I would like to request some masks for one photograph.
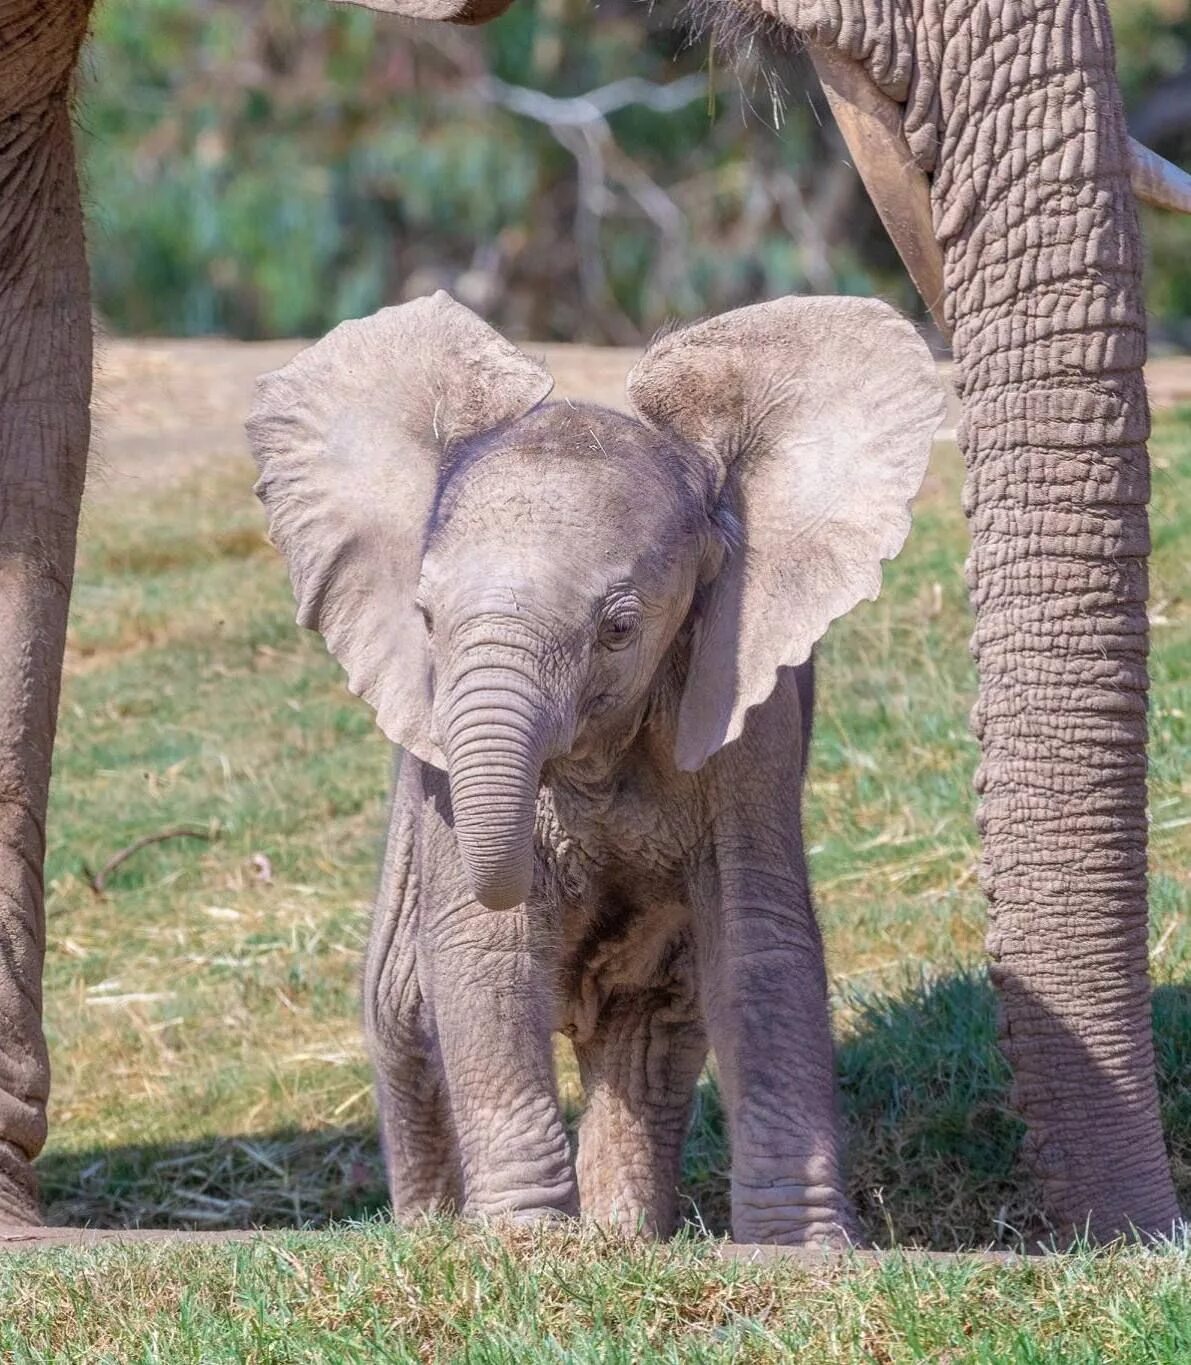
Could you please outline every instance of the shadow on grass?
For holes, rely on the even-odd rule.
[[[46,1217],[52,1224],[109,1228],[142,1227],[202,1229],[317,1226],[330,1220],[364,1217],[386,1207],[387,1194],[376,1129],[362,1128],[293,1129],[239,1136],[220,1136],[177,1144],[157,1143],[47,1154],[38,1163]]]
[[[946,1249],[995,1243],[1013,1246],[1043,1234],[1036,1186],[1018,1159],[1022,1126],[1008,1108],[1008,1071],[996,1047],[995,1000],[983,974],[971,973],[926,982],[895,997],[851,998],[853,1024],[838,1053],[852,1188],[862,1219],[875,1242]],[[39,1164],[48,1216],[52,1222],[101,1227],[294,1227],[373,1214],[388,1203],[376,1132],[363,1127],[210,1138],[190,1143],[136,1145],[46,1156]],[[1184,1203],[1191,1194],[1191,983],[1159,987],[1154,996],[1155,1029],[1165,1129]],[[723,1114],[714,1082],[706,1077],[700,1084],[684,1162],[683,1207],[692,1224],[718,1235],[728,1228],[728,1155]]]

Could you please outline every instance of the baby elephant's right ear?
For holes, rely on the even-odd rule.
[[[267,509],[270,535],[287,561],[302,626],[319,631],[347,673],[349,689],[372,705],[384,734],[428,763],[443,763],[429,737],[430,691],[427,643],[415,600],[426,522],[433,503],[440,457],[450,444],[521,416],[549,395],[551,376],[442,291],[361,320],[345,322],[284,367],[259,379],[246,429],[261,474],[255,490]]]

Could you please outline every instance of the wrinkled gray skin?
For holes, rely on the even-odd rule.
[[[929,177],[936,235],[943,253],[944,313],[953,330],[973,546],[969,566],[981,694],[973,716],[983,755],[978,777],[992,972],[1002,1005],[1002,1038],[1015,1072],[1014,1099],[1028,1126],[1027,1150],[1055,1226],[1102,1236],[1169,1231],[1178,1215],[1158,1118],[1147,971],[1145,752],[1148,415],[1142,379],[1146,332],[1139,284],[1143,252],[1128,175],[1124,129],[1106,0],[1028,4],[983,0],[764,0],[774,21],[849,62],[894,103],[917,164]],[[67,102],[90,0],[0,0],[0,1223],[38,1220],[33,1160],[44,1141],[49,1072],[41,1023],[45,804],[88,430],[90,351],[88,290]],[[504,0],[383,0],[377,7],[428,19],[477,22],[501,10]],[[706,0],[711,13],[761,13],[752,0]]]
[[[854,1230],[840,1175],[823,954],[807,885],[799,811],[812,688],[808,653],[830,620],[879,588],[879,563],[900,549],[942,407],[938,380],[925,344],[889,307],[873,300],[789,299],[732,313],[657,341],[629,378],[637,419],[587,405],[543,404],[550,377],[443,293],[343,326],[259,386],[249,425],[272,535],[288,559],[302,623],[322,631],[389,735],[413,755],[400,767],[364,992],[394,1208],[405,1213],[451,1204],[471,1214],[575,1213],[665,1233],[674,1226],[678,1164],[694,1087],[709,1043],[715,1050],[732,1140],[732,1226],[737,1240],[792,1243],[842,1239]],[[588,1099],[575,1175],[555,1093],[550,1030],[572,1037]]]

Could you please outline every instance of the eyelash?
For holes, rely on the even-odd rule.
[[[639,608],[632,602],[622,600],[607,609],[600,625],[600,638],[605,647],[615,649],[627,645],[635,636],[641,624],[641,616]]]

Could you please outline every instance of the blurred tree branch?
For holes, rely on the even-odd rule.
[[[659,84],[635,77],[616,80],[579,96],[559,98],[542,92],[511,84],[491,76],[482,79],[472,88],[475,97],[488,103],[499,105],[551,128],[580,128],[596,125],[607,126],[608,116],[630,106],[638,105],[663,113],[679,109],[708,94],[708,79],[701,73],[682,77],[667,84]]]
[[[673,0],[643,10],[636,0],[543,0],[517,7],[484,30],[414,27],[300,0],[167,0],[109,0],[97,11],[83,118],[92,201],[92,256],[98,310],[118,331],[313,335],[342,318],[437,287],[448,288],[514,336],[634,342],[666,320],[739,306],[756,298],[808,289],[873,290],[911,303],[898,266],[834,142],[805,99],[804,74],[760,53],[719,76],[722,96],[711,101],[707,56],[684,39]],[[770,116],[778,83],[788,88],[780,137]]]
[[[706,76],[694,73],[663,86],[637,77],[611,82],[580,96],[560,98],[488,77],[472,86],[472,99],[501,107],[540,124],[576,159],[578,178],[574,225],[584,306],[604,316],[613,341],[630,346],[639,339],[639,328],[625,315],[610,291],[600,246],[600,222],[617,201],[613,186],[619,185],[656,228],[661,239],[656,268],[663,298],[672,296],[678,260],[685,258],[686,217],[677,203],[616,143],[608,117],[634,104],[659,112],[675,111],[708,94]]]

